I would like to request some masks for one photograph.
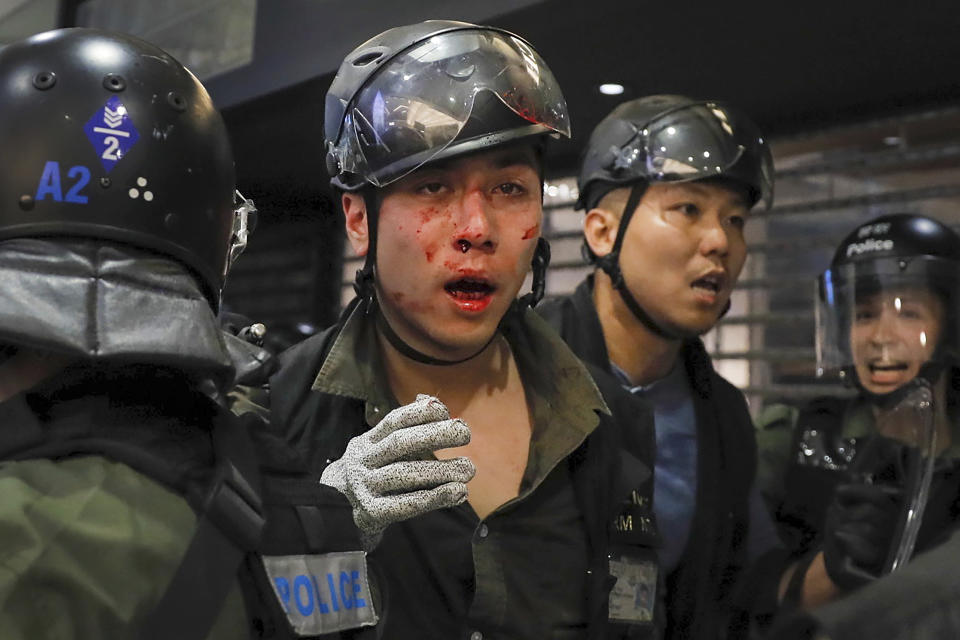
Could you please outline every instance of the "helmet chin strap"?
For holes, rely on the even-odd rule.
[[[368,250],[363,267],[356,272],[354,287],[356,293],[363,301],[366,306],[366,313],[375,313],[378,328],[390,344],[402,355],[419,363],[437,366],[450,366],[466,362],[478,356],[494,341],[501,330],[507,316],[526,305],[532,308],[542,299],[545,289],[545,276],[550,260],[550,244],[542,237],[538,239],[531,266],[533,275],[532,291],[513,303],[508,310],[489,339],[473,354],[461,359],[447,360],[436,358],[418,350],[403,340],[390,325],[379,306],[377,299],[375,283],[375,262],[377,227],[379,203],[375,190],[367,190],[363,195],[367,211],[369,243]]]
[[[642,308],[628,289],[619,264],[619,258],[624,237],[631,218],[647,188],[647,183],[643,181],[635,182],[632,187],[621,217],[614,245],[609,253],[596,259],[596,264],[610,277],[612,285],[619,294],[625,305],[638,320],[650,331],[656,335],[667,340],[679,340],[684,337],[657,324]]]
[[[379,198],[375,189],[364,189],[362,194],[365,204],[368,232],[368,246],[363,266],[355,273],[354,290],[356,295],[364,301],[367,314],[373,311],[376,298],[374,282],[375,258],[377,247],[377,237],[379,210]]]
[[[438,366],[448,366],[460,364],[476,357],[485,350],[492,343],[499,333],[499,326],[486,343],[476,352],[464,358],[455,360],[447,360],[436,358],[418,350],[403,340],[393,329],[378,306],[375,311],[378,329],[395,349],[405,357],[422,364]]]
[[[521,307],[525,305],[534,308],[541,300],[545,292],[545,286],[546,274],[551,258],[551,252],[549,242],[542,237],[538,239],[531,265],[532,273],[532,286],[531,291],[520,298],[519,303]]]

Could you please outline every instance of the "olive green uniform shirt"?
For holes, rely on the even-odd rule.
[[[76,640],[136,638],[139,621],[159,602],[194,533],[195,515],[184,499],[127,466],[94,455],[55,461],[44,459],[0,463],[0,637],[4,640]],[[239,588],[232,589],[208,638],[237,640],[248,637],[246,618]]]

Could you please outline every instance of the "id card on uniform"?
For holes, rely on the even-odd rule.
[[[659,574],[657,563],[654,556],[616,554],[609,558],[609,568],[611,575],[617,579],[609,595],[609,621],[631,624],[652,622],[654,618]]]

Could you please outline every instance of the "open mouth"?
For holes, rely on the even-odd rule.
[[[909,364],[902,362],[878,361],[880,362],[869,363],[867,367],[869,371],[868,378],[869,383],[883,387],[898,386],[906,380],[908,375]]]
[[[724,285],[724,276],[717,274],[712,274],[697,279],[692,283],[692,287],[706,291],[713,295],[718,295]]]
[[[871,373],[887,373],[902,372],[908,370],[908,364],[904,363],[872,363],[868,365]]]
[[[479,301],[490,297],[497,288],[485,280],[470,278],[463,278],[445,283],[444,288],[448,294],[456,300],[463,301]]]

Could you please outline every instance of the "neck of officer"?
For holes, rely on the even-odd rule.
[[[30,389],[63,370],[74,359],[68,356],[25,349],[21,349],[0,365],[0,402],[4,402],[17,394]]]
[[[427,394],[439,398],[448,408],[452,416],[456,416],[479,395],[490,396],[504,390],[516,375],[516,368],[511,350],[505,338],[500,333],[477,355],[463,362],[449,365],[431,365],[415,361],[401,353],[378,330],[378,339],[389,385],[397,401],[402,405],[413,402],[418,394]]]
[[[673,368],[678,359],[682,343],[681,339],[668,339],[653,332],[640,321],[625,304],[620,294],[613,286],[610,278],[603,270],[596,269],[594,277],[593,301],[602,327],[607,351],[611,361],[627,375],[633,385],[648,385],[666,376]]]

